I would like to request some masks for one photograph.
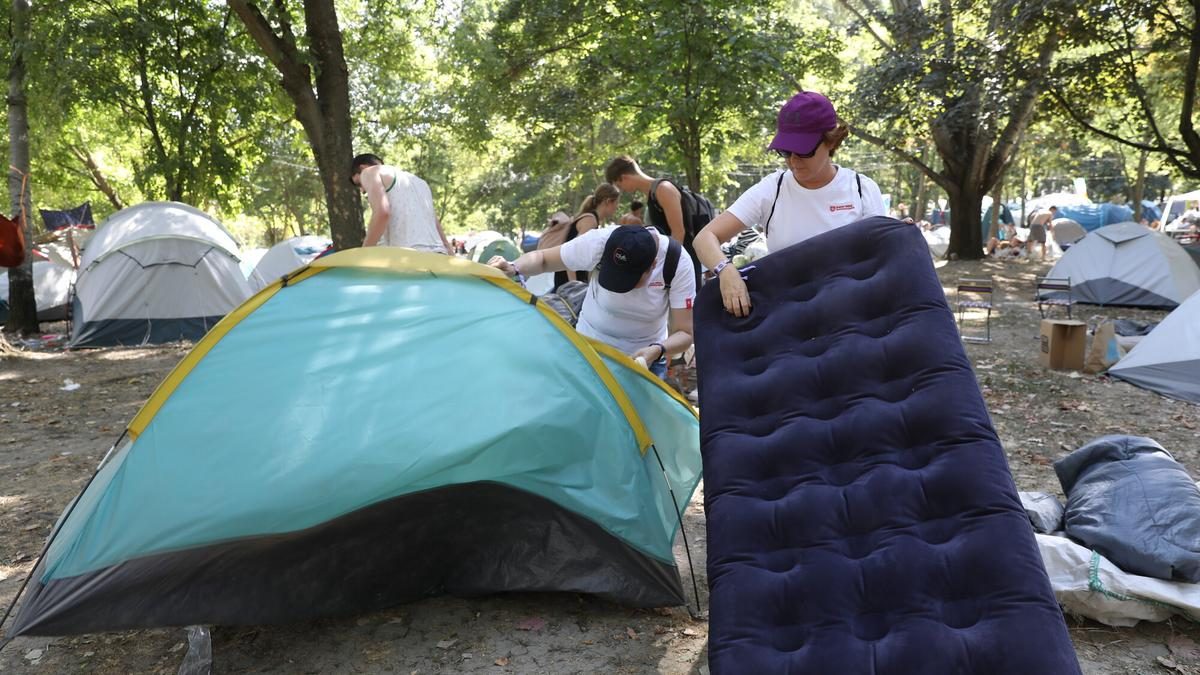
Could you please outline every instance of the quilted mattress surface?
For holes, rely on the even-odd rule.
[[[1079,665],[1004,456],[919,230],[888,218],[871,218],[760,258],[745,274],[754,307],[748,318],[735,318],[724,312],[717,283],[705,285],[697,303],[696,318],[710,587],[710,665],[713,673],[982,674],[1078,674]]]

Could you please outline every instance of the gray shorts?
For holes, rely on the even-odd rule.
[[[1046,225],[1036,224],[1031,226],[1028,238],[1028,242],[1036,242],[1045,244],[1047,240]]]

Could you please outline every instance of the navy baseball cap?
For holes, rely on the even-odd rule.
[[[599,266],[598,284],[603,288],[613,293],[627,293],[635,288],[647,270],[651,269],[655,261],[658,251],[657,237],[648,228],[638,225],[629,225],[616,228],[608,238]]]

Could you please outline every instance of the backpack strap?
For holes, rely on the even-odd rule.
[[[656,194],[658,188],[660,184],[667,180],[659,178],[653,181],[648,191],[646,208],[651,212],[655,214],[655,220],[661,221],[666,230],[653,225],[653,229],[670,237],[670,227],[666,217],[666,213],[657,199]]]
[[[780,172],[777,184],[776,191],[769,216],[764,225],[764,237],[769,233],[769,224],[773,216],[774,211],[776,207],[780,192],[783,179],[787,172],[784,170]],[[860,197],[861,195],[861,186],[860,188]]]
[[[857,186],[857,191],[860,198],[860,207],[862,210],[862,212],[865,216],[865,201],[863,195],[863,191],[861,179],[861,174],[855,171],[855,178]]]
[[[673,279],[677,271],[682,252],[682,245],[677,241],[668,237],[669,241],[663,267],[664,289],[668,296],[668,305],[669,303],[669,293]]]

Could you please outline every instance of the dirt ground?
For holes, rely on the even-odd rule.
[[[521,595],[474,599],[436,598],[373,614],[279,626],[213,629],[213,673],[706,673],[707,627],[684,609],[634,611],[578,595]],[[117,349],[72,353],[56,350],[30,351],[0,360],[0,603],[6,607],[32,567],[52,524],[150,393],[188,348],[175,345],[146,349]],[[1158,439],[1195,476],[1200,476],[1200,407],[1179,403],[1104,377],[1042,370],[1037,361],[1038,311],[1031,301],[1033,278],[1049,265],[1018,260],[943,264],[938,271],[947,289],[961,276],[992,275],[998,284],[992,343],[967,346],[1019,489],[1061,493],[1051,462],[1094,437],[1110,433],[1142,434]],[[56,639],[17,638],[0,653],[0,673],[176,673],[187,648],[183,629],[161,629]],[[1086,675],[1149,673],[1200,673],[1200,658],[1179,646],[1200,641],[1200,627],[1185,620],[1118,629],[1068,617],[1068,625]],[[685,518],[703,603],[706,607],[704,518],[699,491]],[[1097,315],[1160,321],[1166,312],[1076,306],[1077,319]],[[675,547],[689,597],[691,585],[681,544]],[[71,392],[63,389],[67,379],[81,386]]]

